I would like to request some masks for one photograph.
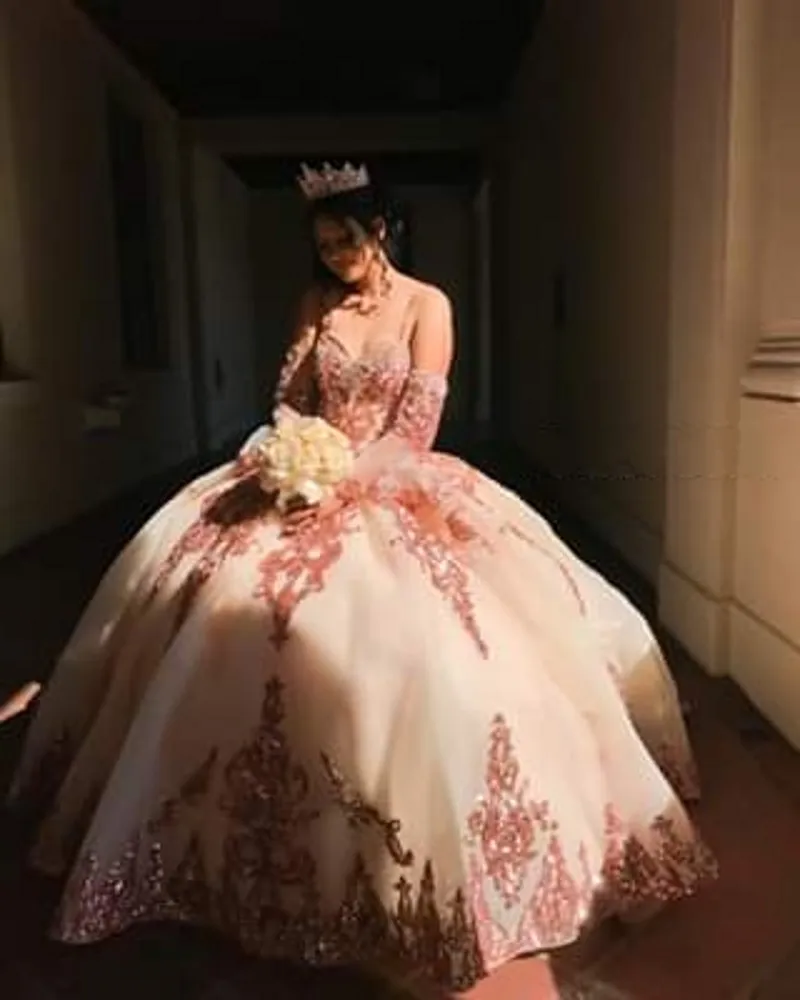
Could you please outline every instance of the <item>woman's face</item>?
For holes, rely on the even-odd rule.
[[[341,280],[347,284],[355,284],[363,280],[380,251],[379,240],[375,237],[370,235],[354,220],[349,219],[343,222],[332,218],[321,217],[314,221],[314,237],[320,258],[327,268]]]

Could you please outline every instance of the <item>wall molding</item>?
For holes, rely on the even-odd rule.
[[[702,668],[712,676],[719,677],[728,674],[728,601],[712,594],[669,562],[665,561],[660,565],[658,585],[658,619],[664,627]]]
[[[800,648],[753,615],[743,606],[733,603],[729,612],[730,646],[730,676],[765,717],[795,748],[800,749],[800,714],[797,709],[800,704]]]
[[[740,382],[743,394],[749,398],[760,398],[777,402],[800,403],[800,320],[777,324],[763,331]]]

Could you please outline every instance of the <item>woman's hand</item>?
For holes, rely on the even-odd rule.
[[[285,537],[294,536],[308,526],[312,521],[330,516],[340,509],[343,504],[343,499],[335,492],[331,497],[327,498],[320,503],[311,505],[304,503],[287,511],[283,516],[281,535]]]
[[[352,504],[356,504],[365,497],[364,491],[357,481],[348,479],[339,483],[330,495],[320,503],[311,505],[298,501],[298,505],[283,514],[283,524],[281,534],[285,536],[293,536],[308,526],[312,521],[333,516],[343,508]]]

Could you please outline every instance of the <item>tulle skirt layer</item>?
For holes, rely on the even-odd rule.
[[[504,488],[453,457],[431,454],[400,459],[341,507],[289,538],[246,466],[228,465],[189,485],[153,517],[112,565],[67,647],[34,721],[13,793],[19,803],[47,803],[33,852],[40,868],[68,876],[54,932],[66,942],[93,942],[142,920],[171,919],[218,927],[258,954],[319,962],[383,961],[411,965],[450,987],[463,988],[514,955],[569,944],[592,915],[690,894],[715,868],[679,801],[696,791],[693,764],[674,686],[647,624],[625,599],[571,553],[537,514]]]

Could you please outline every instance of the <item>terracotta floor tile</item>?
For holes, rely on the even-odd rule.
[[[510,963],[479,984],[476,988],[464,995],[469,1000],[559,1000],[559,992],[547,961],[536,958],[529,958]]]

